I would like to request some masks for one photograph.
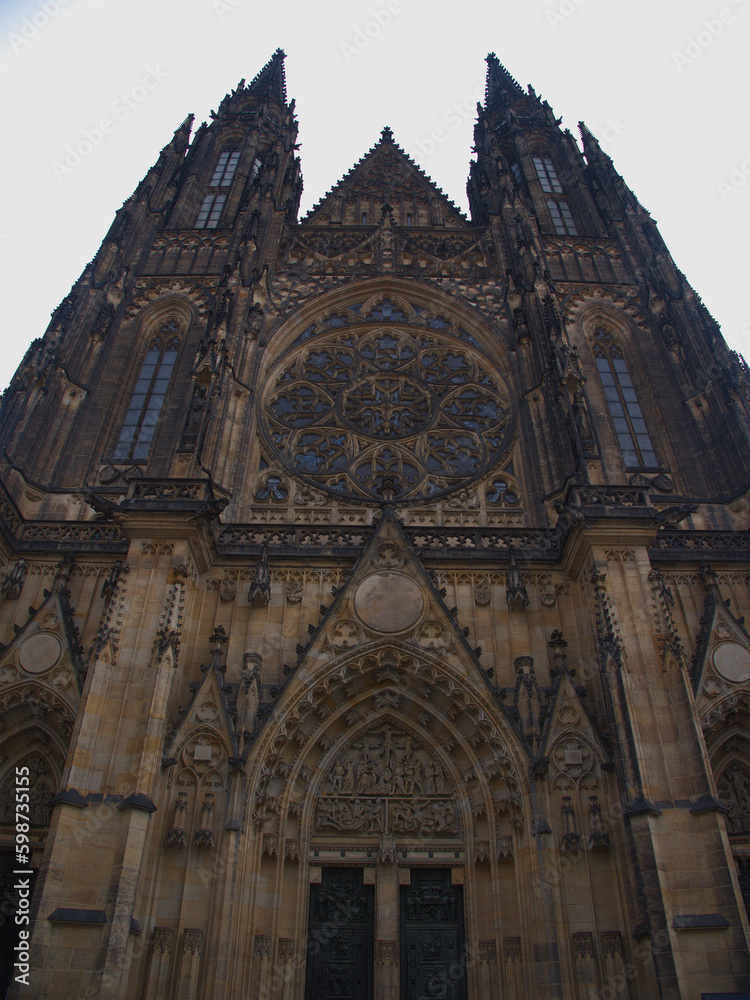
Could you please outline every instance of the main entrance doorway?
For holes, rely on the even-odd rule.
[[[451,885],[451,874],[449,870],[411,870],[411,885],[401,887],[400,907],[401,923],[401,1000],[466,1000],[466,971],[462,887]]]
[[[374,887],[363,885],[363,870],[323,868],[321,884],[311,886],[305,1000],[373,1000]]]

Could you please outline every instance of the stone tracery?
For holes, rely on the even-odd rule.
[[[387,484],[399,499],[437,496],[487,471],[506,455],[512,441],[514,410],[502,374],[487,360],[437,331],[409,333],[394,324],[386,328],[369,325],[354,332],[337,328],[310,345],[303,343],[271,374],[262,407],[262,425],[267,442],[284,464],[313,484],[359,500],[378,497]]]

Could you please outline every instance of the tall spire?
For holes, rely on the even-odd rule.
[[[287,103],[285,72],[284,62],[286,53],[279,47],[273,54],[271,58],[253,79],[247,87],[259,97],[269,97],[283,104]]]
[[[485,91],[485,107],[489,108],[500,95],[508,96],[523,96],[524,92],[519,84],[499,61],[494,53],[489,53],[486,60],[488,66],[487,71]]]

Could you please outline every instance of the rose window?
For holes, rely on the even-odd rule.
[[[508,390],[500,372],[485,357],[457,345],[454,337],[432,333],[415,335],[394,327],[334,333],[312,344],[305,344],[269,373],[261,406],[261,424],[266,441],[281,462],[316,488],[331,490],[350,499],[381,499],[386,492],[397,500],[433,498],[489,471],[506,456],[512,440],[514,417]]]

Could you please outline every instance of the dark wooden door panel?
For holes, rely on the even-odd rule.
[[[451,886],[451,870],[414,870],[411,874],[411,885],[401,887],[401,1000],[466,1000],[465,953],[462,886]]]
[[[363,885],[363,872],[356,869],[324,869],[321,884],[311,886],[310,913],[305,1000],[373,1000],[374,887]]]

